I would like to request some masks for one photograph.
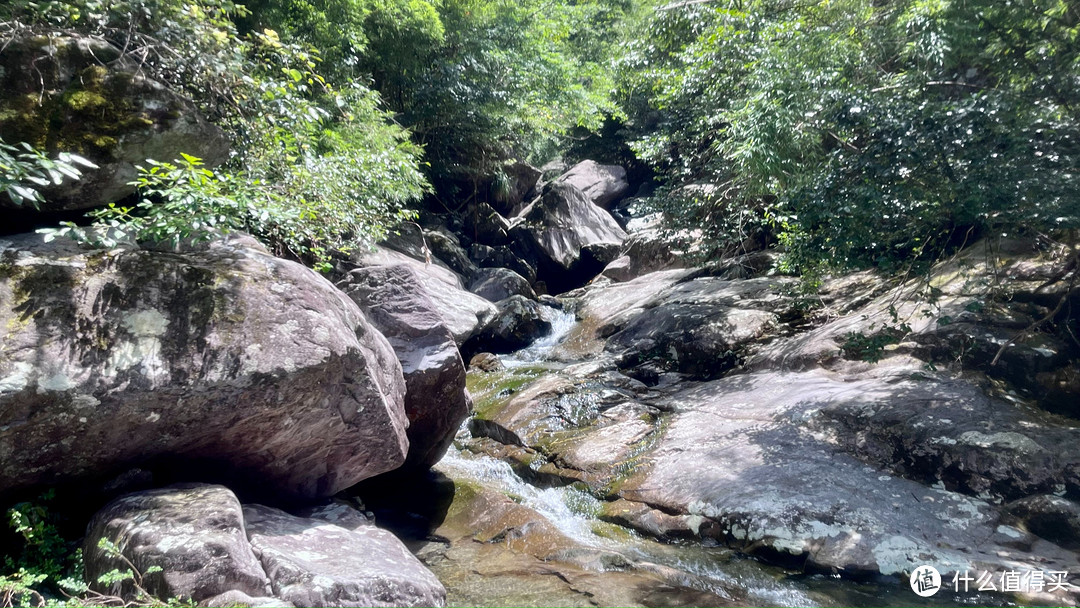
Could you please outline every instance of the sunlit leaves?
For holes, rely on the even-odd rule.
[[[644,36],[623,60],[623,87],[639,135],[632,146],[664,173],[668,185],[655,200],[679,228],[707,225],[714,245],[744,240],[748,223],[730,221],[748,210],[759,219],[756,226],[785,242],[791,265],[897,265],[914,258],[929,259],[973,232],[1018,233],[1080,226],[1078,178],[1080,119],[1075,100],[1080,98],[1080,53],[1076,33],[1080,15],[1059,0],[934,0],[801,2],[761,0],[750,2],[713,2],[657,12]],[[679,197],[684,184],[712,184],[724,200]]]

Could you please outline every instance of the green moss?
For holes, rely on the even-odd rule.
[[[497,372],[489,372],[470,371],[467,376],[467,387],[474,400],[474,411],[477,418],[490,420],[501,411],[514,395],[534,382],[543,375],[551,372],[549,368],[542,366],[531,366],[527,367],[519,367]]]
[[[65,97],[64,101],[68,107],[76,111],[82,112],[91,110],[95,110],[109,105],[108,100],[99,93],[92,91],[77,91]]]
[[[483,493],[483,487],[479,484],[471,481],[459,479],[454,479],[454,496],[444,521],[451,522],[457,522],[461,517],[466,517],[468,512],[473,508],[473,502]]]
[[[0,131],[5,132],[5,139],[15,142],[24,141],[52,153],[63,151],[76,152],[98,161],[108,161],[123,135],[155,125],[154,117],[148,114],[138,100],[139,88],[134,76],[128,73],[112,71],[102,66],[95,65],[82,70],[68,83],[57,83],[65,89],[0,94]],[[163,110],[167,115],[175,114],[175,107]]]
[[[627,459],[614,465],[611,470],[612,477],[605,487],[598,489],[598,498],[613,498],[620,497],[620,492],[624,487],[637,473],[639,469],[645,462],[645,458],[659,443],[665,434],[672,418],[671,416],[665,416],[658,419],[654,431],[634,445]]]

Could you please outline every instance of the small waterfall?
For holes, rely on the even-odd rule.
[[[562,533],[581,546],[620,556],[646,570],[659,569],[669,572],[677,571],[683,574],[676,578],[679,584],[713,593],[721,597],[728,597],[732,589],[742,589],[752,605],[787,606],[791,607],[820,605],[820,599],[813,597],[798,581],[785,581],[774,572],[755,561],[737,558],[729,550],[693,544],[663,544],[628,531],[617,538],[598,535],[597,526],[613,526],[596,519],[602,505],[598,499],[574,487],[538,488],[521,479],[507,463],[484,454],[475,454],[452,447],[436,468],[452,478],[464,478],[514,497],[516,502],[535,511],[550,522]],[[463,429],[457,438],[468,440],[468,431]]]
[[[594,513],[599,509],[599,501],[583,491],[570,487],[540,489],[527,483],[514,473],[509,464],[486,455],[465,454],[452,447],[437,467],[451,477],[466,478],[478,482],[487,487],[518,498],[519,503],[541,514],[565,535],[580,544],[588,547],[613,550],[618,548],[617,543],[596,535],[592,530],[596,520],[590,515],[590,511]]]
[[[545,315],[552,326],[552,330],[546,335],[538,339],[527,347],[512,354],[501,356],[500,359],[506,367],[512,367],[524,365],[544,360],[551,352],[570,332],[577,322],[575,313],[545,306]]]

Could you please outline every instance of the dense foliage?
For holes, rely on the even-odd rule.
[[[345,251],[385,236],[387,229],[409,215],[404,205],[419,198],[428,188],[418,166],[420,150],[380,106],[378,95],[361,83],[345,78],[333,83],[320,74],[321,62],[317,49],[301,40],[284,42],[272,28],[241,36],[233,21],[249,14],[243,6],[226,0],[129,0],[125,1],[71,0],[44,2],[17,2],[0,11],[4,35],[74,31],[107,38],[141,64],[151,75],[188,93],[214,122],[226,129],[233,144],[233,158],[216,172],[209,172],[194,158],[155,159],[164,165],[147,166],[140,180],[141,201],[127,208],[119,205],[94,213],[99,219],[143,239],[181,238],[208,228],[235,228],[254,233],[283,254],[324,265],[332,251]]]
[[[369,78],[397,119],[426,150],[427,171],[446,203],[503,177],[502,166],[517,159],[540,163],[555,155],[569,130],[579,126],[597,127],[605,113],[618,113],[609,96],[613,85],[607,61],[615,52],[619,29],[636,4],[630,0],[559,0],[539,5],[508,0],[327,0],[317,2],[295,0],[255,0],[246,26],[256,30],[274,22],[291,35],[316,42],[324,56],[338,58],[337,70]],[[328,22],[345,26],[327,30]]]
[[[624,103],[628,106],[634,149],[663,172],[668,187],[657,200],[670,218],[683,227],[700,228],[718,250],[735,250],[748,234],[775,234],[788,248],[790,263],[805,269],[819,264],[892,267],[913,259],[930,260],[944,249],[981,233],[1049,232],[1080,226],[1080,118],[1076,103],[1080,77],[1080,7],[1066,0],[842,0],[823,2],[780,0],[731,0],[710,2],[678,2],[658,9],[642,26],[621,64]]]

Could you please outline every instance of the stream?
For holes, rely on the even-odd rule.
[[[671,606],[936,606],[1009,605],[1000,597],[973,594],[955,595],[938,594],[932,601],[922,600],[896,578],[856,581],[767,564],[706,539],[659,540],[603,518],[605,497],[587,484],[544,472],[559,468],[541,454],[530,452],[532,460],[523,462],[521,451],[489,437],[474,437],[475,421],[466,421],[445,457],[424,480],[382,486],[360,493],[380,524],[393,529],[445,584],[451,606],[591,606],[614,605]],[[493,400],[499,403],[544,381],[557,381],[572,365],[558,348],[576,326],[573,313],[552,310],[552,332],[516,353],[498,357],[505,369],[497,372],[469,371],[470,389],[477,403],[478,418]],[[564,433],[601,414],[603,395],[623,388],[590,381],[587,392],[561,395],[553,401],[558,420],[540,426]],[[655,423],[659,432],[663,423],[662,416]]]

